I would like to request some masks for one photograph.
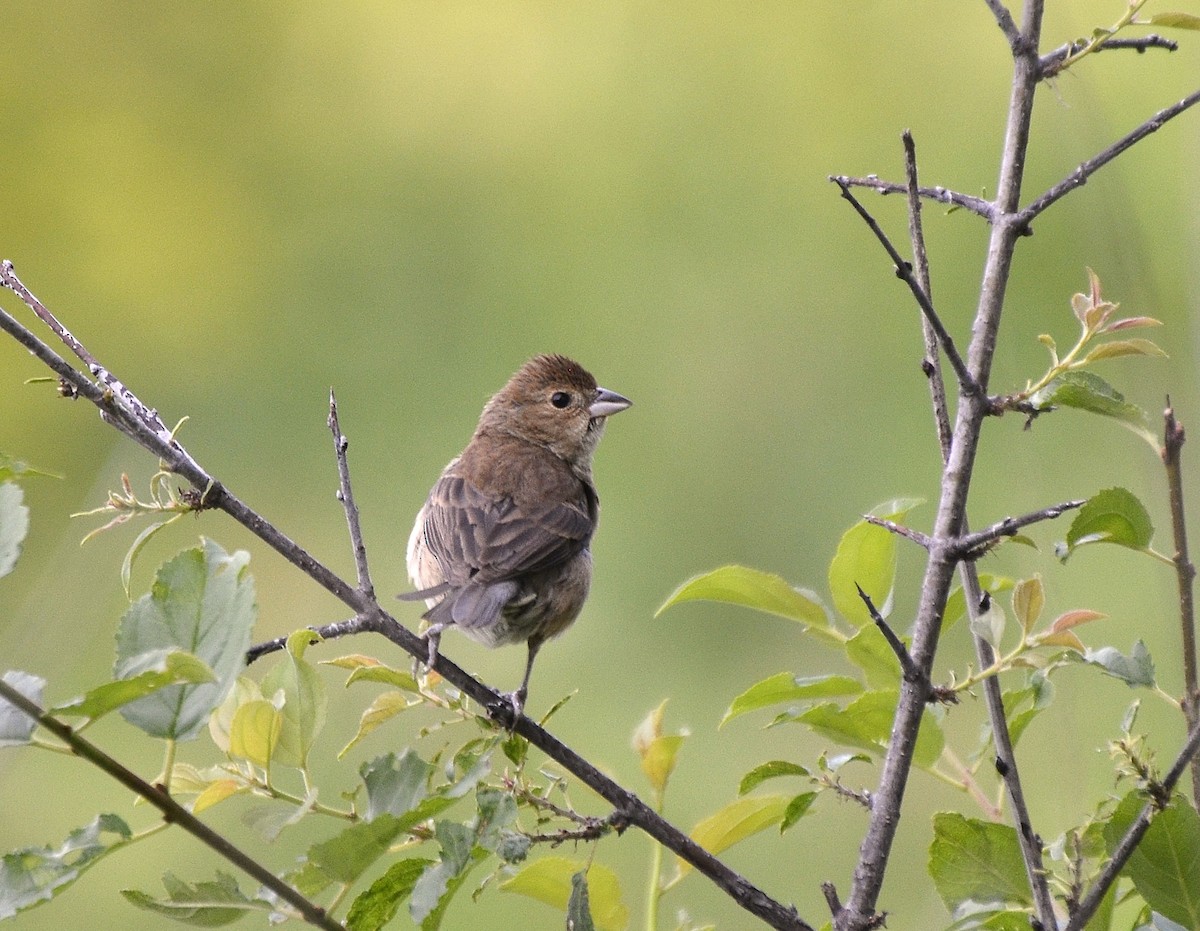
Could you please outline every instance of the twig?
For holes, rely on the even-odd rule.
[[[364,597],[372,601],[375,597],[374,588],[370,577],[369,566],[362,534],[358,508],[354,501],[347,458],[348,440],[340,429],[336,397],[332,387],[330,393],[330,406],[327,424],[333,435],[336,458],[339,476],[339,486],[338,497],[344,508],[356,569],[358,588]]]
[[[1184,695],[1180,703],[1190,732],[1200,721],[1200,688],[1198,684],[1194,597],[1195,566],[1190,559],[1186,527],[1181,454],[1186,439],[1184,427],[1177,421],[1168,397],[1164,417],[1164,444],[1161,452],[1167,479],[1175,552],[1173,560],[1176,569],[1182,639],[1182,650],[1185,682]],[[1192,757],[1192,786],[1195,805],[1200,809],[1200,758]]]
[[[1063,931],[1082,931],[1095,913],[1108,890],[1115,881],[1151,824],[1155,812],[1159,806],[1155,801],[1146,804],[1120,841],[1109,860],[1080,903],[1078,908],[1071,916]],[[1163,797],[1169,797],[1180,777],[1200,749],[1200,722],[1190,729],[1186,743],[1158,788]]]
[[[1000,28],[1014,53],[1018,54],[1023,42],[1023,37],[1010,12],[1000,0],[985,0],[986,4],[993,14]]]
[[[901,136],[905,154],[905,173],[907,182],[909,233],[913,254],[914,272],[923,291],[932,300],[931,276],[921,220],[921,204],[915,146],[911,131],[905,130]],[[943,465],[949,456],[951,437],[951,427],[944,379],[941,371],[939,347],[937,335],[928,319],[922,317],[922,328],[925,345],[925,361],[923,368],[928,381]]]
[[[50,715],[10,684],[0,680],[0,698],[10,703],[66,744],[73,754],[89,762],[157,808],[167,822],[176,824],[239,869],[243,871],[297,910],[307,923],[331,931],[344,931],[344,926],[327,915],[325,910],[302,895],[256,860],[199,820],[161,788],[149,783],[75,732],[73,728]]]
[[[929,549],[932,541],[930,537],[916,530],[890,520],[867,514],[862,516],[865,522],[883,528],[896,535],[915,543],[925,549]]]
[[[1014,536],[1023,527],[1045,520],[1055,519],[1067,511],[1080,508],[1087,502],[1084,498],[1065,502],[1017,517],[1008,517],[980,531],[961,536],[957,542],[957,551],[961,558],[968,560],[976,559],[989,549],[991,545],[1001,538]]]
[[[345,620],[307,628],[318,634],[322,640],[331,640],[372,631],[372,625],[361,615]],[[247,651],[245,660],[247,665],[251,664],[266,655],[285,649],[287,645],[288,636],[282,636],[272,640],[253,645]]]
[[[1134,50],[1140,54],[1151,48],[1158,48],[1173,52],[1178,50],[1178,43],[1165,37],[1155,34],[1140,37],[1122,38],[1113,38],[1102,41],[1093,51],[1097,52],[1111,50]],[[1054,77],[1062,63],[1088,46],[1088,40],[1077,40],[1074,42],[1065,44],[1041,57],[1039,62],[1043,78]]]
[[[950,206],[967,210],[978,215],[990,223],[994,214],[993,205],[986,199],[958,192],[939,186],[917,188],[920,197]],[[864,187],[883,195],[907,193],[909,189],[907,185],[883,180],[873,175],[858,177],[841,175],[833,177],[834,183],[843,184],[849,187]]]
[[[18,342],[111,418],[111,423],[162,461],[162,467],[184,478],[205,495],[206,505],[221,509],[354,611],[356,618],[357,630],[380,634],[414,657],[424,661],[428,653],[425,641],[401,625],[374,601],[339,577],[232,494],[196,462],[178,442],[165,437],[113,400],[112,393],[94,384],[12,317],[0,308],[0,329],[11,334]],[[684,859],[721,888],[739,906],[781,931],[813,931],[791,907],[781,904],[735,872],[627,790],[526,716],[513,721],[512,706],[502,696],[439,654],[435,669],[449,682],[488,711],[495,721],[520,734],[626,815],[628,821]],[[0,282],[23,297],[28,293],[12,273],[11,262],[0,265]]]
[[[1047,190],[1021,211],[1017,218],[1018,224],[1027,228],[1036,217],[1068,193],[1086,183],[1090,176],[1128,149],[1159,129],[1168,122],[1200,101],[1200,89],[1170,107],[1163,109],[1125,136],[1092,158],[1082,163],[1067,177]]]
[[[869,614],[899,661],[905,679],[910,682],[919,683],[923,681],[928,688],[928,682],[913,662],[912,658],[904,644],[887,623],[875,606],[870,596],[856,582],[855,587]]]
[[[911,264],[902,258],[878,224],[850,191],[849,185],[834,176],[833,181],[837,184],[844,198],[849,202],[875,235],[894,263],[897,276],[905,281],[930,325],[936,333],[947,359],[954,370],[962,392],[966,394],[980,393],[980,388],[971,376],[951,337],[938,316],[928,296],[914,275]]]

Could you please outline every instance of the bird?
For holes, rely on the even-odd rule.
[[[428,668],[435,666],[442,632],[451,626],[489,647],[526,642],[528,654],[521,686],[507,697],[517,718],[522,714],[534,661],[545,640],[559,635],[576,620],[588,594],[592,573],[590,544],[598,523],[599,499],[592,476],[592,459],[609,417],[632,406],[630,399],[600,386],[584,367],[564,355],[546,354],[530,358],[485,405],[469,444],[444,469],[417,515],[407,545],[406,566],[415,590],[398,596],[402,599],[426,601]]]

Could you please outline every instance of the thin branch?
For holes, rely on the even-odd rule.
[[[890,647],[897,657],[906,680],[914,683],[921,682],[924,678],[922,673],[913,662],[912,658],[904,644],[887,623],[875,606],[872,599],[856,582],[855,587],[869,614]],[[927,688],[928,681],[924,680]]]
[[[322,640],[331,640],[373,631],[371,625],[364,616],[360,615],[345,620],[307,628],[318,634]],[[274,639],[251,646],[247,651],[245,661],[248,666],[266,655],[285,649],[289,637],[285,635]]]
[[[883,528],[894,534],[917,544],[927,550],[931,547],[931,538],[921,532],[890,520],[867,514],[862,516],[865,522]]]
[[[1146,804],[1114,850],[1112,856],[1080,903],[1077,909],[1062,931],[1082,931],[1094,915],[1104,897],[1149,828],[1158,805],[1152,801]],[[1200,722],[1189,730],[1187,741],[1168,773],[1156,789],[1162,797],[1169,798],[1182,774],[1200,749]]]
[[[1164,418],[1164,444],[1161,451],[1167,479],[1175,552],[1173,559],[1176,569],[1180,616],[1185,687],[1181,705],[1189,731],[1195,728],[1200,720],[1200,686],[1198,682],[1194,595],[1195,567],[1190,559],[1186,527],[1181,456],[1186,437],[1183,426],[1177,421],[1168,397]],[[1200,810],[1200,758],[1192,757],[1192,782],[1193,796],[1196,807]]]
[[[921,219],[921,204],[915,146],[911,131],[905,130],[901,136],[905,154],[905,166],[910,242],[912,247],[914,272],[923,291],[932,301],[931,275]],[[925,360],[923,368],[928,381],[943,464],[948,459],[952,434],[944,378],[942,374],[937,334],[928,319],[922,317],[922,328],[925,345]]]
[[[161,788],[149,783],[78,734],[74,729],[51,715],[8,683],[0,679],[0,699],[12,704],[68,746],[73,754],[87,761],[144,799],[160,811],[167,822],[176,824],[230,863],[250,876],[297,910],[307,923],[331,931],[344,931],[344,926],[327,915],[325,910],[302,895],[260,863],[202,822]]]
[[[990,675],[982,684],[996,756],[995,767],[1004,784],[1015,824],[1027,878],[1040,923],[1045,930],[1057,927],[1053,902],[1043,862],[1043,849],[1040,837],[1033,828],[1031,816],[1023,791],[1019,769],[1005,711],[999,677]],[[983,609],[984,594],[979,581],[977,567],[973,562],[963,562],[959,568],[966,602],[973,618]],[[980,669],[987,669],[995,662],[995,655],[991,645],[981,635],[973,637]]]
[[[1000,0],[985,0],[986,4],[993,14],[999,27],[1008,41],[1014,55],[1018,53],[1023,42],[1023,38],[1020,31],[1011,14]]]
[[[953,207],[967,210],[991,222],[995,213],[992,203],[982,198],[958,192],[939,186],[917,188],[920,197]],[[883,180],[873,175],[862,177],[842,176],[833,177],[834,183],[843,184],[849,187],[864,187],[883,195],[909,192],[907,185]]]
[[[850,191],[849,185],[837,178],[831,178],[839,187],[844,198],[849,202],[875,235],[894,263],[897,276],[906,282],[924,315],[937,334],[942,348],[956,375],[963,394],[979,393],[980,389],[971,376],[951,337],[938,316],[928,296],[914,276],[911,264],[902,258],[882,229]]]
[[[327,424],[333,435],[335,452],[339,476],[339,486],[338,497],[344,508],[356,569],[358,589],[364,597],[370,600],[375,600],[374,588],[371,581],[365,545],[363,541],[358,509],[354,501],[347,458],[348,440],[340,429],[336,397],[331,387],[329,414]]]
[[[956,549],[961,558],[971,560],[979,557],[1001,538],[1014,536],[1022,528],[1041,521],[1055,519],[1067,511],[1079,508],[1086,504],[1086,499],[1078,499],[1065,502],[1017,517],[1008,517],[980,531],[961,536],[957,542]]]
[[[1170,107],[1163,109],[1131,132],[1092,158],[1082,163],[1066,178],[1047,190],[1019,213],[1017,223],[1026,229],[1037,216],[1068,193],[1086,183],[1090,176],[1124,152],[1200,101],[1200,89]]]
[[[1113,38],[1102,41],[1093,51],[1097,52],[1111,50],[1133,50],[1140,54],[1151,48],[1163,49],[1169,52],[1178,51],[1178,42],[1156,34],[1151,34],[1143,37]],[[1090,43],[1086,40],[1078,40],[1065,44],[1041,57],[1040,66],[1043,78],[1049,78],[1055,76],[1061,66],[1067,59],[1083,50]]]
[[[207,506],[221,509],[354,611],[356,619],[338,623],[383,636],[417,659],[427,659],[427,643],[311,555],[233,495],[197,463],[178,442],[162,434],[114,400],[112,392],[93,383],[1,308],[0,327],[107,415],[105,419],[161,460],[163,468],[184,478],[203,494]],[[720,861],[642,801],[526,716],[514,721],[511,702],[439,654],[435,669],[451,684],[482,706],[497,723],[520,734],[600,795],[632,824],[691,864],[726,893],[734,902],[770,926],[783,931],[813,931],[791,907],[778,902]],[[0,265],[0,284],[10,288],[25,300],[29,293],[17,279],[10,263]],[[258,655],[268,651],[267,645],[260,645]]]

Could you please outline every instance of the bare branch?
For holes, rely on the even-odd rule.
[[[1019,52],[1023,39],[1021,33],[1010,12],[1000,0],[985,0],[986,4],[993,14],[1000,28],[1014,53]]]
[[[1086,504],[1086,499],[1077,499],[1051,506],[1017,517],[1008,517],[980,531],[962,536],[957,542],[957,551],[961,558],[969,560],[977,559],[1001,538],[1014,536],[1023,527],[1046,520],[1055,519],[1067,511],[1079,508]]]
[[[1143,37],[1113,38],[1102,41],[1093,51],[1097,52],[1111,50],[1133,50],[1140,54],[1151,48],[1163,49],[1169,52],[1177,51],[1179,43],[1156,34],[1151,34]],[[1065,44],[1041,57],[1040,64],[1043,78],[1054,77],[1063,63],[1072,56],[1077,54],[1089,45],[1088,40],[1078,40]]]
[[[985,199],[961,193],[939,186],[918,188],[919,195],[923,198],[950,206],[967,210],[991,222],[994,214],[993,204]],[[882,195],[905,193],[909,190],[907,185],[883,180],[875,176],[853,177],[841,175],[833,177],[834,183],[843,184],[849,187],[861,187],[870,189]]]
[[[916,530],[890,520],[867,514],[862,519],[868,523],[883,528],[896,535],[915,543],[928,551],[931,545],[931,539],[926,535]]]
[[[163,789],[149,783],[81,736],[71,727],[49,714],[7,682],[0,679],[0,700],[9,702],[67,745],[75,755],[94,765],[159,810],[166,821],[177,825],[236,867],[249,875],[295,909],[311,925],[332,931],[344,931],[344,926],[327,915],[325,910],[302,895],[255,859],[198,819]]]
[[[308,628],[319,635],[322,640],[331,640],[373,631],[372,624],[362,615],[321,626],[312,626]],[[254,645],[248,649],[245,660],[247,665],[251,664],[266,655],[285,649],[287,645],[288,636],[283,636]]]
[[[1090,176],[1124,152],[1200,101],[1199,89],[1177,103],[1160,111],[1131,132],[1092,158],[1080,164],[1069,176],[1046,191],[1020,212],[1016,222],[1027,229],[1034,219],[1062,197],[1086,183]]]
[[[371,581],[367,556],[362,534],[358,508],[354,501],[347,458],[348,440],[340,430],[336,398],[333,390],[330,389],[330,409],[327,423],[333,435],[336,461],[338,466],[339,482],[338,498],[343,503],[354,557],[359,591],[366,598],[373,601],[375,597],[373,585]]]
[[[920,682],[924,679],[927,688],[929,683],[922,673],[915,665],[907,649],[876,608],[871,597],[855,582],[856,591],[867,609],[872,619],[897,657],[906,680],[912,682]]]
[[[911,264],[903,259],[874,219],[851,193],[848,185],[837,178],[831,178],[839,187],[843,196],[867,224],[893,261],[897,276],[906,282],[924,315],[935,332],[951,366],[954,370],[962,392],[966,394],[977,394],[981,390],[972,378],[950,335],[942,323],[928,296],[914,276]]]
[[[922,225],[915,143],[909,129],[901,135],[904,149],[908,200],[909,234],[913,253],[914,272],[923,291],[932,300],[931,276]],[[945,384],[941,369],[937,334],[928,319],[921,318],[926,353],[923,368],[928,380],[935,421],[943,463],[948,459],[951,440],[951,426]]]
[[[1166,473],[1175,552],[1173,560],[1176,570],[1180,616],[1185,687],[1181,705],[1189,731],[1195,728],[1200,720],[1200,687],[1198,683],[1194,596],[1195,566],[1190,559],[1186,526],[1186,514],[1183,495],[1182,451],[1186,438],[1184,427],[1177,421],[1168,397],[1164,418],[1164,444],[1161,451]],[[1200,808],[1200,758],[1192,757],[1192,787],[1195,804]]]

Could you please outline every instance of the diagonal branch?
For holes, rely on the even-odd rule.
[[[905,281],[930,325],[934,330],[951,366],[954,370],[962,392],[966,394],[979,394],[981,389],[970,374],[951,337],[938,316],[928,296],[913,274],[912,265],[902,258],[878,224],[849,190],[849,185],[838,178],[831,178],[839,187],[843,196],[852,206],[872,231],[892,260],[898,277]]]
[[[1086,499],[1077,499],[1050,506],[1018,517],[1008,517],[988,527],[974,533],[965,534],[958,539],[956,547],[959,556],[967,561],[979,558],[993,544],[1001,538],[1014,536],[1022,528],[1041,521],[1055,519],[1064,513],[1081,507],[1086,503]]]
[[[1145,36],[1126,38],[1112,38],[1101,41],[1092,51],[1097,52],[1111,50],[1132,50],[1142,54],[1148,49],[1155,48],[1173,52],[1178,50],[1178,43],[1165,37],[1155,34]],[[1084,50],[1089,44],[1089,40],[1077,40],[1074,42],[1065,44],[1042,56],[1039,63],[1043,79],[1055,76],[1061,67],[1068,59]]]
[[[1023,37],[1009,10],[1004,6],[1001,0],[985,0],[986,4],[993,14],[999,27],[1008,41],[1015,55],[1019,50],[1023,42]]]
[[[1047,190],[1020,212],[1017,218],[1018,224],[1027,229],[1034,219],[1062,197],[1086,183],[1090,176],[1124,152],[1200,101],[1200,89],[1175,104],[1160,111],[1135,129],[1092,158],[1082,163],[1066,178]]]
[[[74,729],[46,712],[34,702],[8,683],[0,679],[0,700],[10,703],[66,744],[73,754],[94,765],[159,810],[166,821],[176,824],[239,869],[243,871],[290,905],[310,924],[331,931],[344,931],[344,926],[327,915],[324,909],[312,902],[253,858],[197,818],[161,787],[150,784],[89,741],[77,734]]]
[[[347,458],[348,440],[340,429],[336,397],[331,388],[329,414],[327,424],[333,435],[339,478],[338,498],[342,502],[347,521],[349,534],[355,562],[359,590],[366,599],[374,601],[375,597],[374,588],[371,580],[365,546],[362,535],[358,509],[354,501]]]
[[[918,188],[919,195],[923,198],[950,206],[967,210],[978,215],[989,222],[993,220],[994,212],[993,204],[985,199],[955,191],[939,186]],[[882,195],[908,193],[908,185],[883,180],[875,176],[853,177],[843,175],[832,178],[837,183],[852,187],[861,187],[870,189]]]
[[[1116,847],[1110,859],[1064,927],[1062,931],[1083,931],[1099,907],[1102,900],[1149,828],[1157,809],[1156,802],[1150,801],[1145,806]],[[1182,774],[1200,749],[1200,722],[1191,728],[1186,743],[1166,776],[1158,787],[1160,797],[1169,798]]]
[[[115,391],[97,384],[75,368],[9,314],[0,309],[0,327],[98,408],[105,419],[160,459],[162,468],[181,476],[203,493],[205,506],[222,510],[354,611],[356,619],[339,623],[384,636],[413,657],[424,660],[428,653],[425,641],[403,626],[362,591],[350,585],[237,498],[198,464],[169,433],[163,434],[154,425],[158,415],[135,399],[118,402]],[[495,721],[520,734],[592,789],[634,825],[691,864],[726,893],[736,904],[780,931],[813,931],[793,909],[770,897],[659,815],[655,810],[526,716],[513,720],[512,705],[499,694],[439,654],[435,669],[450,683],[482,706]],[[0,286],[9,287],[28,304],[35,300],[16,276],[10,262],[0,264]]]

